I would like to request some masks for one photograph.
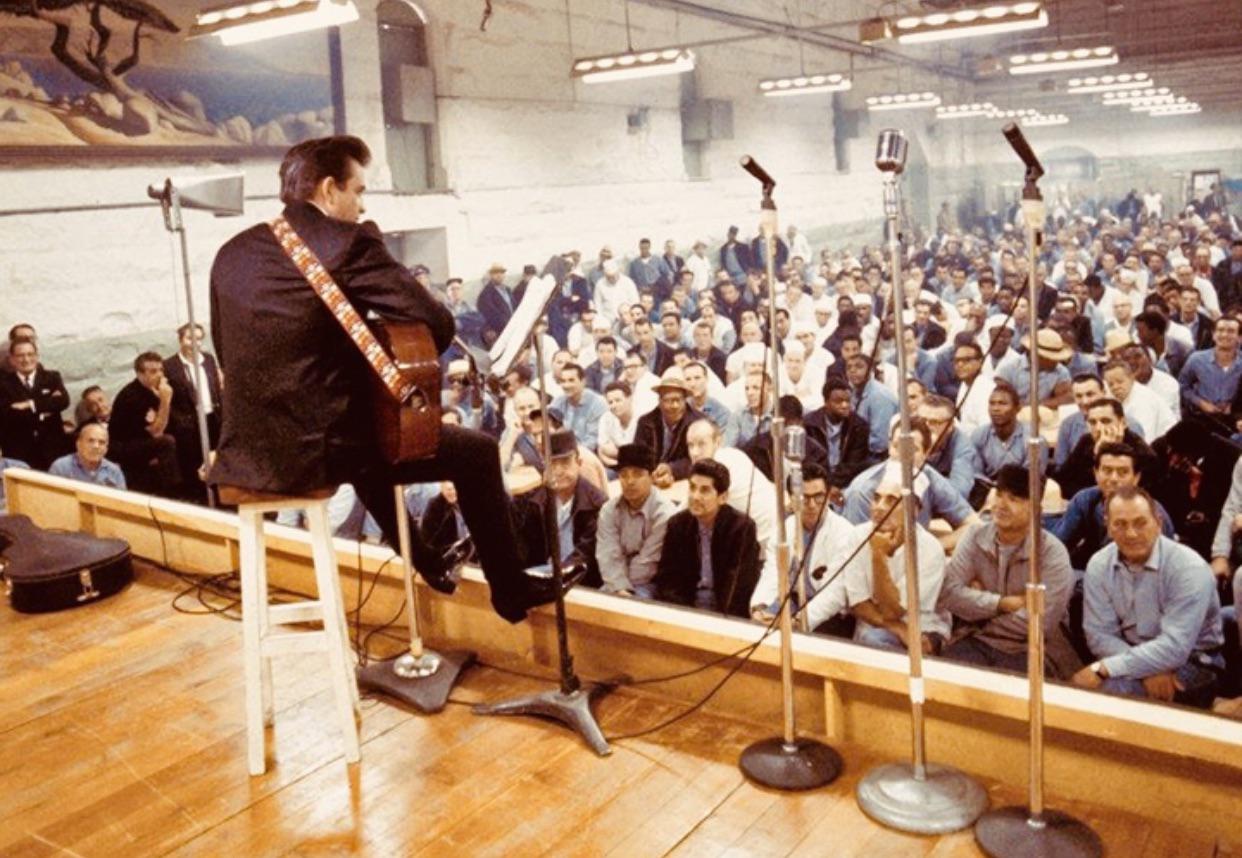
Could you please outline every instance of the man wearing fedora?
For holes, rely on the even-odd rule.
[[[567,579],[598,587],[600,583],[600,571],[596,558],[596,533],[599,513],[607,499],[605,493],[582,477],[578,441],[570,429],[556,429],[550,436],[550,459],[544,471],[544,484],[517,502],[516,516],[527,566],[549,563],[551,558],[546,526],[547,506],[551,504],[556,527],[557,551]]]
[[[1052,409],[1072,402],[1071,377],[1066,365],[1073,356],[1073,350],[1056,330],[1041,327],[1036,333],[1034,346],[1038,356],[1039,403]],[[1009,382],[1017,391],[1021,400],[1026,403],[1029,399],[1030,384],[1029,358],[1025,355],[1012,355],[996,367],[995,377]],[[1030,336],[1023,337],[1022,344],[1025,349],[1031,349]]]
[[[596,557],[605,592],[648,599],[655,597],[654,579],[663,549],[668,521],[675,511],[673,505],[653,486],[652,473],[656,464],[654,450],[639,444],[625,444],[618,448],[617,466],[621,494],[607,501],[600,511],[596,535]]]
[[[680,479],[685,479],[689,473],[691,464],[686,435],[691,423],[705,416],[688,405],[688,399],[691,392],[680,367],[671,366],[664,372],[654,390],[658,397],[658,407],[639,417],[634,441],[655,451],[657,463],[653,475],[656,485],[665,488]]]
[[[479,312],[484,317],[484,327],[482,333],[484,345],[489,347],[510,320],[518,302],[510,292],[504,281],[506,267],[497,261],[491,265],[488,271],[487,278],[479,294],[476,304]]]

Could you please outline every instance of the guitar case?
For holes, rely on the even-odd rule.
[[[129,544],[121,539],[100,538],[84,533],[51,531],[38,527],[25,515],[0,515],[0,566],[12,608],[23,613],[44,613],[90,604],[120,591],[134,578]]]

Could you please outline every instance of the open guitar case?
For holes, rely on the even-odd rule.
[[[120,591],[134,579],[130,547],[124,540],[96,537],[86,533],[53,531],[40,528],[24,515],[0,515],[0,569],[12,607],[21,613],[44,613],[90,604]]]

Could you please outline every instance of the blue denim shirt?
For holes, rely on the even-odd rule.
[[[1217,405],[1223,405],[1228,411],[1242,376],[1242,355],[1236,354],[1230,366],[1223,368],[1217,363],[1215,349],[1204,349],[1193,353],[1188,357],[1178,377],[1184,403],[1196,411],[1200,410],[1198,400],[1206,400]]]
[[[113,462],[105,458],[97,469],[92,471],[83,465],[76,452],[60,457],[51,463],[48,472],[53,475],[123,490],[127,488],[125,477],[120,467]]]

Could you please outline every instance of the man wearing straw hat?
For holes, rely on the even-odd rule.
[[[680,367],[674,365],[665,370],[654,390],[659,399],[658,407],[639,417],[634,441],[654,451],[658,462],[653,474],[656,485],[665,488],[688,475],[691,463],[686,436],[690,424],[705,416],[687,404],[691,392]]]
[[[1050,328],[1042,328],[1037,332],[1034,344],[1039,362],[1039,404],[1053,408],[1072,402],[1071,377],[1065,365],[1073,356],[1073,349],[1063,341],[1061,334]],[[1017,390],[1021,401],[1029,401],[1030,377],[1028,357],[1014,354],[997,366],[995,376],[1008,382]],[[1022,346],[1028,350],[1033,346],[1028,335],[1022,339]]]

